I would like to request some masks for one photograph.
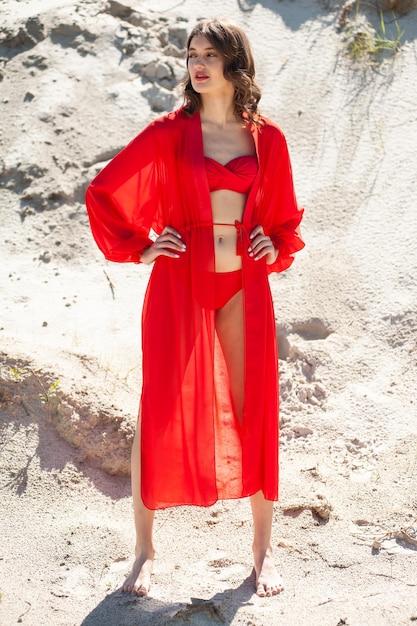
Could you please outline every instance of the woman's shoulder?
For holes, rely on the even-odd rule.
[[[262,134],[264,132],[269,135],[277,137],[279,136],[283,138],[285,137],[283,131],[277,122],[263,115],[259,117],[260,125],[260,129]]]
[[[181,127],[185,123],[188,118],[183,107],[172,111],[154,119],[147,127],[162,128],[172,128]]]
[[[258,135],[260,144],[269,150],[280,150],[281,148],[286,146],[286,139],[283,131],[279,125],[273,120],[264,116],[260,116],[260,124],[258,125],[259,133]]]
[[[145,125],[132,139],[128,145],[132,147],[132,148],[143,149],[143,146],[150,143],[154,143],[160,139],[165,140],[169,137],[174,139],[176,135],[180,135],[184,122],[187,118],[181,107],[180,109],[167,113],[152,120]]]

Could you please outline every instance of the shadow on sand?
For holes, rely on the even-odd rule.
[[[280,16],[288,28],[294,31],[298,30],[304,23],[313,19],[320,18],[321,14],[328,13],[326,9],[318,3],[311,3],[307,2],[301,3],[295,3],[291,0],[237,0],[237,5],[240,11],[244,14],[249,14],[253,11],[260,5],[266,9]],[[328,0],[329,5],[332,0]]]
[[[163,626],[167,624],[185,625],[196,624],[231,624],[238,611],[242,606],[250,604],[250,600],[254,592],[254,572],[235,589],[228,589],[207,599],[201,599],[191,598],[190,603],[165,602],[149,597],[142,598],[134,597],[119,590],[108,595],[104,599],[83,621],[80,626],[135,626],[143,624],[147,626]]]

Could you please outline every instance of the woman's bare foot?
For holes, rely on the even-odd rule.
[[[254,563],[256,578],[256,594],[261,597],[276,595],[281,592],[284,588],[283,582],[275,567],[272,551],[272,548],[257,550],[254,546],[253,550],[254,556]]]
[[[151,584],[150,580],[152,572],[155,551],[151,550],[148,552],[142,551],[136,559],[133,565],[131,572],[124,582],[122,589],[126,592],[133,594],[133,595],[144,596],[148,595]]]

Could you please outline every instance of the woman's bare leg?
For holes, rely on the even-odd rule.
[[[227,302],[225,306],[216,312],[216,330],[223,353],[228,371],[232,398],[236,414],[240,423],[242,423],[244,404],[244,331],[243,302],[242,291],[240,291]]]
[[[273,502],[265,499],[261,490],[251,497],[251,503],[254,526],[254,540],[253,544],[254,564],[256,576],[256,593],[260,596],[266,596],[275,595],[279,593],[284,589],[282,580],[275,567],[272,550],[271,539],[273,512]]]
[[[216,313],[216,329],[225,359],[229,375],[232,396],[235,408],[239,421],[242,422],[244,402],[244,324],[242,290],[228,301],[226,305]],[[256,592],[259,596],[274,595],[282,591],[283,587],[282,581],[275,567],[272,554],[271,538],[273,511],[273,502],[265,500],[261,491],[251,496],[251,501],[254,529],[254,540],[253,544],[254,564],[256,575]]]
[[[141,497],[141,454],[140,423],[138,422],[132,448],[131,461],[131,478],[136,536],[135,559],[131,572],[123,584],[123,590],[138,596],[144,596],[148,594],[150,587],[150,581],[155,551],[153,544],[153,531],[154,511],[147,508],[144,504]]]

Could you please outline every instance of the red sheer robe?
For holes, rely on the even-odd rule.
[[[187,249],[177,260],[162,256],[155,261],[145,296],[142,320],[143,380],[140,410],[141,430],[142,498],[149,509],[188,504],[208,506],[220,499],[244,497],[262,490],[266,499],[276,500],[278,496],[278,383],[276,332],[268,272],[285,270],[293,262],[293,254],[303,247],[298,228],[302,215],[295,198],[289,157],[284,136],[276,125],[267,119],[261,127],[251,126],[260,168],[246,202],[242,223],[237,223],[238,237],[237,253],[242,256],[245,344],[245,391],[243,423],[239,423],[233,410],[227,371],[215,330],[215,311],[204,308],[200,298],[202,283],[207,291],[214,282],[203,283],[205,272],[215,270],[211,203],[205,169],[200,115],[190,117],[181,108],[151,123],[108,164],[88,187],[86,200],[92,231],[97,244],[107,259],[119,262],[139,262],[142,251],[152,244],[149,234],[151,228],[159,234],[167,224],[181,233]],[[265,259],[256,262],[248,255],[249,233],[260,223],[280,253],[275,263],[267,266]]]

